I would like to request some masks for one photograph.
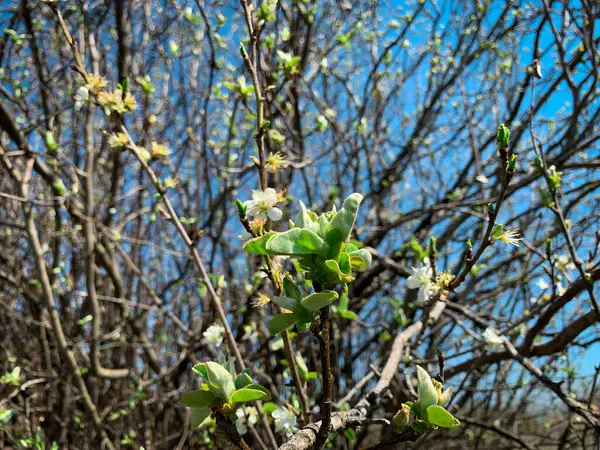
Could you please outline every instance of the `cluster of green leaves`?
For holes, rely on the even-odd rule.
[[[20,386],[20,381],[19,381],[21,370],[20,366],[16,366],[11,372],[8,372],[0,376],[0,384],[5,384],[13,386]]]
[[[238,418],[234,412],[248,401],[269,400],[271,396],[268,390],[261,386],[254,383],[247,369],[237,375],[232,359],[223,365],[215,362],[209,362],[196,364],[193,369],[204,381],[199,390],[184,393],[181,399],[182,404],[191,408],[192,426],[196,427],[203,423],[212,413],[219,412],[229,419],[235,422]]]
[[[437,429],[438,427],[447,428],[457,428],[461,423],[448,411],[444,408],[448,403],[452,394],[452,387],[444,391],[442,383],[430,377],[428,373],[420,366],[416,366],[419,399],[415,402],[406,402],[398,412],[394,418],[393,422],[394,428],[398,431],[402,431],[407,427],[410,420],[410,412],[414,415],[415,421],[413,425],[413,429],[418,432],[425,432],[428,428]]]
[[[307,210],[304,204],[300,202],[301,209],[296,218],[295,222],[291,222],[291,229],[284,232],[270,231],[245,243],[244,248],[248,252],[266,255],[286,255],[298,258],[301,268],[306,271],[306,279],[318,282],[321,286],[330,287],[340,283],[348,283],[354,280],[352,270],[365,270],[371,264],[371,256],[367,249],[361,249],[354,243],[349,242],[350,234],[355,222],[359,206],[362,200],[362,195],[354,192],[343,202],[343,206],[338,212],[335,207],[330,211],[317,216],[314,212]]]
[[[270,300],[288,311],[277,315],[270,321],[269,330],[272,334],[277,334],[288,328],[296,324],[298,329],[302,331],[309,329],[315,317],[315,312],[339,298],[338,292],[326,290],[308,295],[303,297],[300,289],[289,276],[285,276],[283,283],[285,296],[275,297]]]
[[[42,434],[40,427],[37,427],[34,433],[31,437],[17,440],[17,446],[24,449],[45,450],[58,450],[59,448],[58,443],[54,442],[48,447],[46,447],[45,440],[46,440]]]

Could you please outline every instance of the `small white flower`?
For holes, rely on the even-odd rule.
[[[495,345],[503,344],[503,338],[496,333],[492,328],[487,327],[484,332],[483,336],[488,344]]]
[[[483,184],[486,184],[490,181],[489,180],[485,175],[481,174],[476,177],[476,179],[477,181]]]
[[[507,230],[501,235],[496,239],[504,242],[508,245],[512,245],[516,247],[519,247],[519,243],[522,239],[523,238],[519,237],[520,234],[518,230]]]
[[[245,435],[248,431],[248,429],[246,424],[246,420],[245,413],[243,408],[238,408],[235,413],[238,419],[235,423],[236,427],[237,430],[240,435]]]
[[[267,188],[265,191],[255,190],[252,191],[252,200],[246,201],[245,204],[247,207],[247,214],[264,221],[270,219],[273,221],[277,221],[281,219],[282,215],[282,211],[275,206],[278,202],[278,198],[275,189],[271,188]]]
[[[223,326],[213,324],[209,327],[206,330],[203,334],[204,338],[206,342],[215,346],[218,347],[222,344],[223,340],[223,334],[225,330]]]
[[[557,289],[557,293],[560,297],[561,296],[566,292],[566,288],[564,287],[562,283],[558,283],[556,287]]]
[[[539,289],[543,291],[544,290],[548,289],[550,287],[548,283],[545,279],[542,278],[538,280],[537,284],[536,284]]]
[[[281,407],[270,413],[274,419],[276,430],[276,432],[283,432],[288,438],[292,435],[298,430],[296,416],[292,411],[285,407]]]
[[[563,272],[573,270],[577,269],[576,268],[575,264],[571,261],[570,257],[566,255],[561,255],[557,257],[556,261],[556,265],[559,270]]]
[[[247,418],[247,422],[250,426],[254,426],[257,423],[258,419],[258,412],[256,408],[254,407],[246,407],[245,410],[245,414]]]
[[[410,289],[419,289],[418,296],[419,302],[425,302],[429,297],[431,293],[431,278],[433,275],[433,271],[430,265],[429,257],[423,260],[423,266],[419,268],[412,267],[413,273],[407,280],[407,287]]]
[[[83,106],[83,104],[87,102],[89,99],[89,90],[84,86],[80,86],[78,89],[77,93],[75,96],[75,108],[76,110],[80,110]]]

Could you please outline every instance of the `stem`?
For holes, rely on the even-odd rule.
[[[220,413],[216,413],[216,424],[218,428],[226,434],[229,439],[238,449],[243,450],[251,450],[247,443],[246,443],[237,430],[235,424],[230,421],[226,418]]]
[[[328,305],[321,309],[317,335],[319,341],[323,388],[323,399],[321,404],[322,418],[322,422],[316,440],[314,448],[316,450],[321,449],[325,443],[331,428],[331,420],[333,389],[333,381],[331,367],[330,344],[330,322],[329,317],[330,309]]]
[[[244,13],[244,17],[246,22],[251,43],[251,56],[244,51],[242,53],[243,58],[248,71],[252,79],[257,108],[256,131],[255,137],[257,145],[259,157],[259,171],[261,188],[263,191],[267,189],[267,176],[264,146],[264,136],[265,128],[263,127],[264,119],[264,100],[258,74],[258,30],[254,29],[252,11],[246,0],[240,0]]]

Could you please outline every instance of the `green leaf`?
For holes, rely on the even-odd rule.
[[[315,233],[307,229],[299,228],[294,228],[286,232],[280,233],[275,235],[266,242],[266,249],[269,255],[294,255],[317,254],[326,254],[328,250],[327,244]]]
[[[244,244],[243,249],[248,252],[266,255],[269,254],[266,249],[266,245],[269,239],[273,236],[277,234],[277,232],[272,231],[263,235],[249,240]]]
[[[348,283],[354,280],[354,278],[350,273],[346,273],[341,270],[339,265],[337,261],[333,260],[326,260],[325,263],[328,269],[337,274],[342,282]]]
[[[299,200],[300,206],[300,211],[296,217],[295,223],[295,227],[300,228],[310,228],[313,223],[311,219],[303,202]]]
[[[368,268],[372,261],[372,257],[370,252],[366,249],[361,249],[354,252],[348,253],[350,260],[350,264],[353,269],[360,270],[364,270]]]
[[[192,429],[199,426],[211,415],[212,411],[209,407],[206,406],[198,408],[191,408]]]
[[[289,297],[285,297],[281,296],[282,297],[275,297],[271,299],[272,302],[282,307],[291,311],[296,307],[299,305],[298,301],[293,298]]]
[[[418,383],[419,402],[421,406],[424,410],[433,405],[437,405],[438,398],[437,396],[437,392],[429,375],[422,367],[417,365],[416,368]]]
[[[342,233],[342,240],[345,242],[348,238],[354,225],[359,206],[363,198],[362,194],[354,193],[344,200],[342,209],[340,209],[330,222],[330,228],[337,229]]]
[[[301,303],[302,307],[309,311],[313,312],[320,309],[334,301],[339,298],[338,292],[325,290],[320,292],[312,294],[304,298]]]
[[[263,409],[266,414],[270,416],[272,412],[279,408],[277,404],[273,402],[267,402],[263,404]]]
[[[66,188],[62,180],[58,179],[54,181],[53,180],[52,187],[57,195],[61,196],[65,194],[66,192]]]
[[[453,388],[451,385],[451,387],[443,391],[438,397],[438,405],[444,407],[447,405],[452,395]]]
[[[233,391],[235,390],[235,386],[233,377],[229,371],[219,364],[212,362],[207,362],[206,367],[209,386],[211,387],[213,391],[217,393],[223,398],[228,399]]]
[[[243,403],[248,401],[261,400],[270,400],[271,396],[269,391],[265,388],[259,385],[251,384],[238,390],[233,393],[231,398],[233,403]]]
[[[346,310],[348,309],[348,305],[349,299],[348,294],[344,292],[341,296],[338,308],[341,310]]]
[[[208,381],[208,376],[206,367],[206,363],[199,363],[193,366],[193,371],[199,374],[204,380]]]
[[[301,291],[290,276],[286,275],[283,281],[283,286],[286,296],[293,298],[299,302],[301,301],[302,297]]]
[[[205,390],[197,390],[184,393],[181,398],[180,403],[185,406],[192,407],[200,407],[207,406],[211,405],[216,398],[215,394],[213,392]]]
[[[460,424],[459,420],[457,419],[450,413],[442,407],[437,405],[431,405],[427,410],[427,421],[432,424],[444,428],[457,428]]]
[[[238,375],[235,380],[235,387],[236,389],[240,389],[247,386],[248,385],[252,384],[252,379],[250,375],[249,376],[249,371],[250,370],[246,369]]]
[[[12,409],[0,409],[0,426],[7,424],[14,415],[16,411],[14,408],[10,408]]]
[[[92,321],[93,318],[92,315],[87,315],[77,321],[76,323],[81,326],[87,323]]]
[[[274,317],[269,324],[269,330],[272,335],[278,334],[284,330],[289,328],[299,321],[301,319],[294,314],[286,313],[284,314],[279,314]]]
[[[339,313],[340,316],[345,319],[350,320],[357,320],[359,319],[359,315],[354,312],[346,310],[340,310]]]
[[[499,237],[503,234],[503,225],[501,224],[497,224],[493,226],[492,237],[493,239],[497,239]]]

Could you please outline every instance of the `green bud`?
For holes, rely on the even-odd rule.
[[[469,249],[472,249],[473,247],[472,242],[469,238],[466,244]]]
[[[408,426],[410,419],[410,407],[406,404],[402,404],[400,409],[394,416],[391,422],[395,432],[401,432],[405,431]]]
[[[537,168],[541,168],[542,166],[542,161],[539,155],[536,155],[535,158],[533,165]]]
[[[238,210],[238,214],[241,219],[245,218],[247,213],[247,206],[239,199],[236,200],[236,205]]]
[[[437,252],[436,245],[436,238],[432,236],[430,237],[429,248],[429,254],[433,256],[435,256]]]
[[[52,183],[52,187],[57,195],[61,196],[65,194],[66,192],[66,188],[62,180],[61,179],[57,179]]]
[[[47,147],[51,150],[55,150],[58,146],[58,144],[55,139],[52,132],[48,130],[45,134],[45,140]]]
[[[547,257],[550,257],[551,253],[552,239],[548,238],[546,241],[546,253]]]
[[[499,146],[503,148],[508,147],[508,144],[510,136],[510,132],[508,128],[503,124],[502,124],[498,127],[497,134],[497,142]]]
[[[507,170],[510,172],[514,172],[514,171],[516,167],[517,159],[517,155],[514,154],[510,156],[507,166]]]
[[[501,224],[498,224],[494,225],[492,233],[492,238],[495,239],[496,239],[502,235],[503,231],[503,225]]]
[[[240,43],[240,47],[239,48],[241,56],[245,59],[248,58],[248,55],[246,50],[243,44],[244,43]]]
[[[493,215],[494,211],[494,207],[492,203],[488,203],[487,207],[488,209],[488,215]]]

